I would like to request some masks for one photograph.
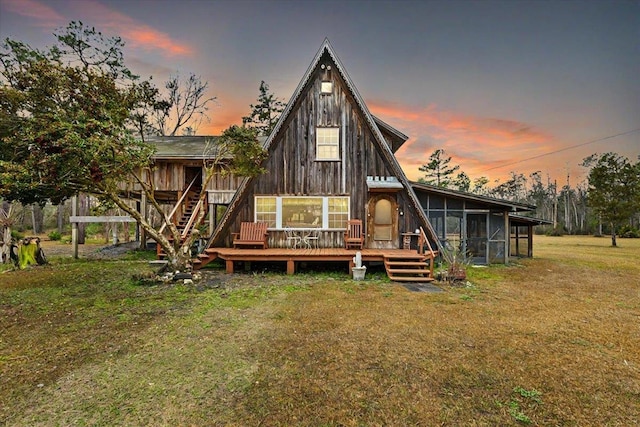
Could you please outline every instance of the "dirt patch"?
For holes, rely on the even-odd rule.
[[[101,259],[116,258],[124,255],[128,252],[139,248],[139,242],[133,241],[131,242],[114,245],[95,243],[89,243],[78,245],[78,256],[82,258],[97,259]],[[65,243],[58,241],[54,241],[41,239],[41,246],[45,252],[45,254],[48,258],[55,257],[73,257],[73,245],[70,243]]]

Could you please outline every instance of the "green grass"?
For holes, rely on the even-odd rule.
[[[507,266],[469,269],[470,286],[448,287],[436,294],[410,292],[379,274],[355,283],[344,273],[286,275],[268,273],[227,275],[219,271],[207,271],[207,279],[191,288],[183,285],[139,286],[131,277],[148,272],[147,263],[133,255],[114,261],[78,261],[54,257],[50,266],[0,274],[0,424],[9,426],[36,425],[263,425],[267,426],[408,425],[503,425],[628,426],[640,420],[640,336],[637,329],[640,295],[638,291],[640,240],[620,240],[620,248],[609,248],[604,239],[535,236],[535,258]]]

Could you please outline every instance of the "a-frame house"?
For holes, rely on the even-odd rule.
[[[354,254],[345,250],[345,231],[354,219],[361,220],[363,228],[362,256],[373,261],[375,253],[386,262],[394,251],[401,252],[411,247],[416,254],[416,241],[423,237],[419,246],[438,248],[439,243],[418,200],[394,155],[407,137],[371,114],[329,42],[325,39],[288,103],[275,128],[264,144],[269,155],[263,164],[267,172],[242,183],[208,243],[209,248],[197,264],[203,264],[216,257],[227,260],[227,269],[233,271],[233,260],[262,260],[259,254],[273,253],[272,260],[287,261],[289,273],[295,268],[293,262],[303,260],[301,252],[318,255],[306,261],[335,260],[340,253],[346,261]],[[266,222],[268,227],[267,250],[233,249],[233,235],[246,222],[257,223]],[[307,251],[292,252],[302,247]]]

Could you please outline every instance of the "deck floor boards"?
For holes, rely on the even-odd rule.
[[[204,251],[211,256],[225,260],[227,272],[233,273],[234,267],[233,263],[237,261],[287,262],[287,274],[295,273],[295,262],[317,262],[328,261],[345,262],[349,264],[349,270],[353,265],[353,260],[357,252],[361,252],[363,262],[384,261],[385,257],[402,258],[409,260],[425,259],[429,257],[419,254],[416,250],[402,249],[363,249],[359,250],[339,248],[304,248],[300,249],[284,248],[270,248],[264,249],[213,247]]]

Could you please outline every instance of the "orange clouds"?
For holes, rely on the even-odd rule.
[[[123,38],[131,47],[140,49],[160,51],[163,55],[168,57],[186,55],[190,55],[194,53],[194,49],[186,44],[175,41],[167,34],[153,28],[142,22],[136,20],[127,15],[105,6],[98,1],[90,0],[86,0],[77,3],[77,11],[86,16],[100,28],[106,28]]]
[[[64,17],[49,6],[43,3],[33,0],[4,0],[3,3],[4,7],[9,11],[23,16],[35,19],[39,26],[48,27],[56,27],[65,24],[66,20]]]
[[[187,44],[174,40],[167,34],[106,6],[97,1],[87,0],[73,3],[74,8],[73,15],[67,16],[41,1],[31,0],[4,0],[4,4],[8,10],[14,13],[31,18],[40,26],[53,29],[64,25],[73,20],[81,20],[105,32],[110,32],[121,37],[129,46],[135,49],[151,50],[158,51],[166,57],[187,56],[194,54],[194,49]]]
[[[123,29],[124,37],[135,47],[139,47],[151,49],[160,49],[166,56],[189,55],[193,54],[193,49],[187,45],[174,42],[165,34],[152,29],[148,27],[144,27],[139,29]]]
[[[437,148],[445,149],[447,155],[452,157],[454,162],[461,165],[461,169],[473,177],[487,175],[486,170],[527,157],[542,153],[551,149],[552,137],[524,123],[512,120],[466,115],[439,109],[433,105],[421,109],[393,104],[387,104],[374,101],[368,105],[372,113],[396,127],[410,137],[396,155],[410,179],[416,179],[422,175],[417,169],[427,161],[430,154]],[[497,174],[506,175],[508,171],[500,170]]]

